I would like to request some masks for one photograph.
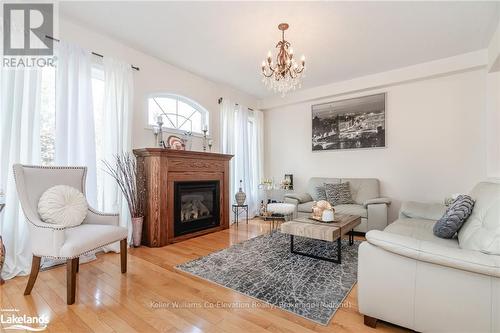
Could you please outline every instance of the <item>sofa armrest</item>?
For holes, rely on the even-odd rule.
[[[414,238],[376,230],[366,233],[366,238],[369,243],[390,252],[416,260],[452,268],[495,277],[500,277],[500,256],[488,255],[477,251],[473,251],[450,247],[443,246],[432,242],[419,240]]]
[[[313,201],[313,198],[307,193],[289,193],[284,195],[285,198],[288,198],[296,200],[299,203],[303,203]]]
[[[371,204],[366,206],[367,212],[367,231],[372,230],[383,230],[387,227],[388,221],[388,208],[387,204],[383,203]]]
[[[83,222],[83,224],[92,224],[107,225],[111,225],[118,226],[119,224],[119,215],[117,214],[113,214],[100,212],[90,207],[89,208],[89,209],[86,217]]]
[[[391,200],[388,198],[383,197],[379,198],[375,198],[364,201],[363,205],[366,209],[368,205],[377,204],[384,204],[389,205],[391,204]]]
[[[401,218],[417,218],[433,220],[437,220],[441,218],[445,212],[447,208],[445,205],[436,203],[422,203],[409,201],[403,203],[400,209],[399,216]]]
[[[298,200],[294,198],[284,197],[284,202],[287,203],[292,204],[296,206],[300,204],[299,200]]]

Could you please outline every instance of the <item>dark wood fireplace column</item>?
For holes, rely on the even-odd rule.
[[[233,155],[154,148],[134,149],[138,165],[138,185],[145,189],[145,213],[142,240],[142,244],[151,247],[158,247],[204,234],[229,228],[229,162]],[[174,214],[175,200],[175,184],[181,182],[208,182],[206,181],[219,182],[219,188],[219,211],[218,211],[220,222],[218,226],[177,236],[174,233],[175,218]]]

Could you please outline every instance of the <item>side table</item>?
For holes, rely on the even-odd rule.
[[[234,220],[236,224],[237,225],[238,225],[239,219],[239,215],[244,212],[245,212],[246,216],[246,222],[248,225],[248,205],[240,205],[234,204],[232,205],[232,209],[234,216]]]

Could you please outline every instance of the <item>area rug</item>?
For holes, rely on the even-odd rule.
[[[354,245],[349,246],[347,240],[342,240],[342,265],[290,253],[290,236],[275,232],[270,235],[262,235],[192,261],[176,266],[179,270],[186,272],[241,293],[326,326],[357,281],[357,262],[359,241],[355,241]],[[295,237],[294,248],[300,251],[328,257],[336,257],[336,242],[330,243],[299,237]]]

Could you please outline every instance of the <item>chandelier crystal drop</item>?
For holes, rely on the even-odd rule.
[[[287,92],[301,87],[301,80],[304,76],[305,68],[305,56],[301,56],[300,65],[295,59],[293,50],[290,46],[290,43],[284,39],[284,33],[290,26],[286,23],[282,23],[278,25],[278,29],[282,31],[282,40],[278,42],[276,46],[277,50],[277,54],[274,61],[271,51],[268,52],[266,59],[262,63],[261,68],[263,77],[262,80],[268,89],[285,96]]]

